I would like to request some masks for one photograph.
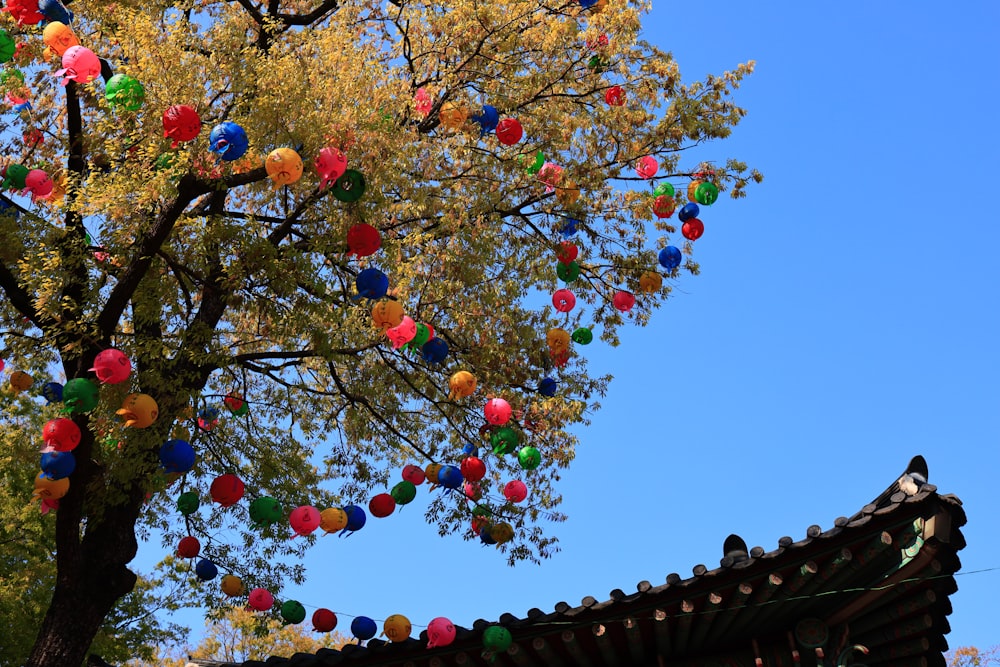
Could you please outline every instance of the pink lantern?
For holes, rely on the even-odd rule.
[[[321,177],[319,188],[322,189],[342,176],[346,170],[347,166],[347,159],[344,153],[336,147],[324,147],[319,152],[313,163]]]
[[[43,437],[47,451],[69,452],[79,445],[82,434],[75,422],[67,418],[57,418],[47,422],[43,428]]]
[[[545,162],[542,166],[538,173],[538,178],[546,187],[544,191],[548,193],[554,191],[555,187],[560,183],[562,177],[563,167],[550,162]]]
[[[456,636],[456,631],[455,627],[449,619],[442,617],[437,617],[430,621],[427,628],[428,642],[427,649],[446,646],[453,642]]]
[[[513,118],[505,118],[500,120],[495,130],[498,140],[501,144],[509,146],[518,143],[523,136],[523,129],[519,121]]]
[[[480,500],[482,497],[482,491],[479,484],[475,482],[470,482],[466,481],[463,486],[463,492],[465,496],[471,500],[476,501]]]
[[[635,170],[639,177],[645,179],[651,179],[658,172],[658,162],[651,156],[647,155],[639,159],[636,164]]]
[[[321,520],[320,512],[314,507],[310,506],[300,506],[290,512],[289,521],[292,528],[297,535],[305,536],[311,534],[320,526]]]
[[[518,480],[514,480],[507,483],[504,487],[503,492],[506,499],[511,502],[518,503],[526,499],[527,495],[527,488],[525,484]]]
[[[404,467],[402,473],[403,479],[417,486],[423,483],[425,479],[425,472],[418,466],[410,464]]]
[[[394,349],[398,349],[413,339],[416,335],[416,322],[408,316],[403,316],[401,323],[395,327],[392,327],[386,330],[386,334],[392,343]]]
[[[636,301],[634,295],[626,291],[617,291],[613,298],[613,304],[616,309],[622,312],[629,312],[634,306]]]
[[[683,223],[681,231],[684,237],[692,241],[696,240],[702,236],[704,232],[704,223],[697,218],[691,218]]]
[[[256,588],[249,593],[248,600],[248,606],[257,611],[268,611],[273,607],[274,601],[273,595],[265,589],[261,588]]]
[[[461,462],[460,468],[463,478],[471,482],[477,482],[485,477],[486,471],[486,467],[483,461],[477,457],[473,456],[469,456]]]
[[[575,297],[571,291],[565,288],[557,290],[553,295],[552,298],[553,305],[557,311],[564,313],[570,312],[574,307],[576,303]]]
[[[52,180],[44,170],[38,169],[31,169],[25,178],[25,187],[21,193],[23,195],[31,193],[32,203],[40,199],[48,199],[52,195],[54,184]]]
[[[495,398],[487,401],[484,408],[484,412],[486,419],[490,424],[498,426],[505,424],[509,421],[512,413],[512,409],[508,402],[501,398]]]
[[[431,110],[433,106],[433,102],[429,94],[425,88],[421,87],[416,92],[414,98],[414,107],[417,113],[425,117]]]
[[[132,369],[130,360],[122,351],[113,348],[104,350],[97,354],[94,361],[94,365],[90,370],[94,372],[102,383],[115,384],[122,382],[128,378]]]
[[[625,102],[625,92],[621,87],[616,85],[606,90],[605,95],[605,102],[611,106],[622,106]]]
[[[77,45],[69,48],[63,53],[62,60],[63,68],[56,71],[55,75],[64,77],[60,83],[65,86],[71,80],[81,84],[86,84],[96,79],[101,73],[101,62],[94,52],[85,47]]]

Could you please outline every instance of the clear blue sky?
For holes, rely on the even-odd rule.
[[[997,176],[987,167],[1000,148],[997,132],[1000,3],[849,2],[845,3],[724,2],[708,6],[659,2],[647,23],[647,38],[675,53],[687,82],[754,58],[759,66],[737,97],[750,113],[731,139],[707,149],[701,158],[741,157],[765,173],[766,181],[741,202],[721,201],[705,212],[706,235],[695,246],[703,275],[686,279],[647,329],[626,331],[617,350],[595,343],[586,350],[596,369],[617,376],[602,411],[594,418],[562,487],[570,520],[558,529],[563,552],[540,566],[507,567],[497,550],[438,535],[423,522],[417,503],[345,540],[326,536],[307,556],[308,584],[281,597],[379,619],[401,612],[419,626],[442,614],[460,625],[579,600],[588,594],[603,600],[614,587],[630,593],[641,579],[660,584],[671,571],[688,577],[695,564],[718,565],[723,539],[733,531],[770,551],[785,534],[800,540],[811,523],[831,528],[835,517],[854,513],[892,482],[915,453],[926,456],[934,485],[963,499],[969,516],[963,571],[1000,566],[996,477],[1000,464],[997,375],[1000,220],[991,194]],[[950,645],[998,645],[995,602],[1000,590],[1000,571],[958,577]],[[143,554],[156,559],[163,550],[152,544]]]

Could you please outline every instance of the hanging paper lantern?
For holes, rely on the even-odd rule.
[[[480,500],[482,497],[482,490],[481,485],[477,482],[465,482],[463,486],[463,494],[471,500],[476,501]]]
[[[25,166],[15,163],[4,168],[3,173],[4,179],[1,186],[14,190],[23,190],[26,186],[26,179],[30,170]]]
[[[504,627],[497,625],[487,627],[483,634],[483,645],[486,651],[493,653],[500,653],[506,651],[512,643],[513,639],[509,631]]]
[[[490,530],[491,526],[487,525],[485,526],[481,526],[477,532],[479,536],[482,543],[486,545],[495,545],[496,543],[495,539],[491,536]]]
[[[288,600],[283,603],[280,608],[280,613],[283,619],[286,623],[295,624],[301,623],[305,619],[306,611],[304,607],[300,602],[293,600]]]
[[[475,390],[477,383],[475,376],[468,371],[460,370],[453,374],[449,380],[450,398],[464,398],[470,396]]]
[[[195,491],[188,491],[179,495],[177,502],[177,509],[185,516],[192,514],[197,511],[200,505],[200,501],[198,495]]]
[[[481,131],[480,137],[490,132],[494,132],[497,128],[499,123],[499,115],[498,111],[494,106],[488,105],[484,105],[480,114],[470,117],[474,122],[480,125]]]
[[[552,297],[552,302],[555,309],[559,312],[564,313],[568,313],[575,307],[576,299],[572,292],[567,289],[560,289],[555,292]]]
[[[311,620],[313,625],[313,630],[317,632],[321,632],[325,633],[330,632],[336,628],[338,620],[336,614],[330,610],[325,608],[320,608],[314,612]]]
[[[523,130],[522,126],[518,120],[513,118],[505,118],[499,121],[496,128],[496,135],[500,143],[507,146],[516,144],[523,138]]]
[[[349,250],[348,255],[353,254],[360,258],[372,255],[381,247],[381,237],[379,231],[374,227],[366,223],[360,223],[352,226],[348,231],[346,240]]]
[[[514,533],[513,527],[508,522],[501,522],[490,527],[489,532],[491,538],[498,544],[503,544],[513,539]]]
[[[224,508],[232,506],[242,498],[245,488],[243,483],[235,474],[223,474],[214,479],[210,487],[210,494],[214,502],[218,503]]]
[[[548,397],[554,397],[558,388],[558,382],[554,379],[550,377],[546,377],[539,383],[538,392],[542,395]]]
[[[383,626],[383,634],[392,642],[401,642],[407,640],[411,634],[412,628],[410,621],[404,616],[397,614],[393,614],[386,619]]]
[[[365,616],[358,616],[351,622],[351,634],[360,641],[364,641],[370,639],[376,635],[377,631],[377,626],[374,620]]]
[[[249,413],[249,405],[242,396],[232,392],[223,400],[224,404],[230,411],[233,416],[241,417]]]
[[[658,170],[658,162],[654,157],[647,155],[639,159],[636,164],[635,171],[640,178],[647,179],[653,178]]]
[[[415,465],[409,464],[404,467],[402,471],[402,476],[404,480],[409,482],[414,485],[417,486],[423,483],[425,479],[425,474],[424,470]]]
[[[70,47],[78,46],[79,42],[75,34],[69,26],[59,21],[54,21],[47,24],[43,31],[43,41],[54,54],[61,57]],[[14,56],[14,43],[5,32],[0,37],[0,62],[7,62]],[[11,55],[7,56],[8,49],[4,47],[9,39]]]
[[[209,581],[215,578],[218,574],[218,568],[213,562],[207,559],[202,559],[197,564],[195,568],[196,576],[203,581]]]
[[[147,394],[137,393],[126,396],[121,408],[115,413],[125,418],[125,427],[147,428],[156,421],[158,414],[158,407],[156,401]]]
[[[440,464],[432,463],[427,465],[424,470],[425,478],[433,485],[437,485],[439,482],[439,472],[444,466]]]
[[[513,503],[519,503],[526,499],[527,495],[527,488],[525,484],[518,480],[514,480],[507,483],[503,489],[503,493],[506,499]]]
[[[73,454],[69,452],[55,452],[46,452],[41,454],[40,468],[45,475],[50,479],[57,480],[69,477],[75,469],[75,458]]]
[[[347,166],[347,156],[338,148],[330,146],[321,149],[314,160],[314,165],[321,178],[320,179],[319,188],[322,190],[339,179],[346,172]]]
[[[244,589],[242,581],[239,577],[231,574],[228,574],[223,576],[220,587],[224,594],[230,597],[237,597],[243,594]]]
[[[394,511],[396,506],[396,502],[392,495],[388,493],[381,493],[373,497],[369,503],[369,510],[371,514],[377,518],[384,518],[390,516]]]
[[[327,508],[321,512],[321,520],[320,527],[327,533],[337,532],[346,528],[348,520],[347,514],[342,508]]]
[[[552,192],[561,181],[564,169],[560,166],[550,162],[546,162],[538,172],[538,178],[546,187],[546,192]]]
[[[613,106],[622,106],[625,102],[625,91],[619,86],[616,85],[609,88],[605,91],[605,100],[608,105]]]
[[[349,505],[342,507],[347,516],[347,524],[345,529],[350,532],[354,532],[363,528],[366,523],[366,515],[362,508],[355,505]]]
[[[689,183],[687,190],[687,195],[689,202],[693,203],[697,201],[696,197],[696,193],[698,188],[704,181],[698,180],[694,180]]]
[[[263,588],[255,588],[249,593],[248,600],[248,606],[257,611],[268,611],[273,607],[274,601],[273,595],[267,590]]]
[[[390,494],[395,503],[402,506],[408,504],[414,500],[416,493],[416,486],[411,482],[405,480],[398,483],[390,489]],[[423,476],[423,470],[420,475]]]
[[[39,12],[44,16],[46,21],[57,21],[68,24],[73,21],[73,13],[68,10],[59,0],[38,0],[37,4]]]
[[[568,241],[564,241],[560,243],[556,253],[557,261],[563,264],[568,264],[573,261],[578,257],[579,249],[574,243]]]
[[[95,373],[101,382],[107,384],[116,384],[125,381],[130,375],[132,368],[129,358],[121,351],[113,348],[101,351],[96,356],[93,363],[93,367],[89,370]]]
[[[518,451],[518,462],[522,469],[529,470],[534,470],[541,464],[541,458],[539,450],[532,446],[525,446]]]
[[[56,403],[62,402],[63,392],[63,385],[56,382],[48,382],[43,387],[41,393],[49,405]],[[2,370],[2,366],[0,366],[0,370]]]
[[[282,520],[283,516],[282,506],[276,499],[266,496],[255,498],[250,504],[249,509],[249,516],[254,525],[261,527],[268,526]]]
[[[105,86],[105,98],[112,107],[134,112],[139,110],[143,105],[145,97],[145,91],[143,86],[136,78],[120,73],[110,77]]]
[[[46,476],[43,471],[35,478],[32,499],[58,499],[64,497],[68,492],[70,485],[70,481],[68,477],[54,480]]]
[[[290,513],[289,520],[290,526],[297,535],[304,536],[309,535],[317,529],[321,523],[321,517],[320,513],[315,507],[309,506],[299,506]]]
[[[439,117],[440,125],[446,129],[453,130],[460,129],[465,123],[468,118],[468,111],[463,107],[461,107],[451,102],[446,102],[440,106]]]
[[[422,117],[426,117],[433,107],[433,102],[429,94],[425,88],[421,87],[416,92],[414,96],[414,110]]]
[[[705,181],[699,184],[695,190],[695,196],[694,198],[697,203],[704,205],[710,205],[717,201],[719,194],[718,188],[713,183]]]
[[[571,338],[576,343],[582,345],[587,345],[593,341],[593,333],[591,329],[582,326],[574,331]]]
[[[406,348],[409,351],[416,349],[419,349],[432,338],[432,331],[430,327],[423,323],[415,323],[415,333],[412,339],[407,343]]]
[[[499,398],[488,399],[484,407],[484,412],[487,422],[494,425],[502,425],[507,423],[511,417],[512,409],[510,405],[505,399]]]
[[[216,407],[207,407],[200,410],[197,415],[197,422],[198,428],[204,431],[209,432],[216,426],[218,425],[220,412]]]
[[[702,221],[697,218],[692,218],[683,223],[681,231],[684,237],[692,241],[699,239],[704,234],[704,225]]]
[[[197,557],[200,551],[200,543],[198,539],[192,536],[186,536],[179,541],[176,552],[178,557],[187,559]]]
[[[201,120],[196,110],[192,106],[182,104],[169,106],[163,113],[162,122],[164,129],[164,136],[172,139],[171,148],[176,148],[181,141],[187,142],[195,139],[201,131]]]
[[[581,269],[578,263],[574,261],[567,263],[557,263],[556,272],[559,279],[567,283],[570,283],[576,280],[580,276]]]
[[[417,324],[413,319],[408,316],[403,316],[402,320],[399,325],[385,330],[387,336],[391,342],[394,349],[398,349],[412,340],[413,340],[417,332]]]
[[[699,207],[696,203],[692,202],[682,207],[678,214],[678,219],[682,222],[695,218],[699,215],[700,211]]]
[[[448,355],[449,347],[446,341],[440,338],[434,338],[426,343],[421,347],[421,356],[426,362],[434,364],[439,364],[443,362]]]
[[[652,209],[657,218],[663,219],[668,218],[673,215],[676,207],[676,203],[672,196],[660,195],[655,198],[653,204]]]
[[[675,190],[672,184],[666,181],[663,181],[654,188],[653,193],[654,197],[665,196],[671,198],[673,198],[675,194]]]
[[[499,456],[505,455],[514,451],[519,444],[519,437],[517,431],[510,427],[505,426],[494,430],[490,435],[490,441],[493,453]]]
[[[21,193],[23,195],[30,193],[32,202],[49,199],[53,191],[54,183],[46,172],[40,169],[30,169],[25,178],[25,186]]]
[[[9,379],[10,386],[17,394],[28,390],[33,385],[33,379],[30,375],[23,371],[14,371],[11,375]]]
[[[244,156],[249,146],[249,140],[243,127],[233,121],[223,121],[213,128],[209,136],[209,150],[224,161],[234,161]]]
[[[358,201],[363,195],[366,190],[366,183],[362,173],[348,168],[333,184],[332,193],[337,200],[342,202],[349,203]]]
[[[274,184],[275,189],[295,183],[301,178],[303,171],[303,163],[301,158],[295,150],[287,147],[280,147],[270,152],[265,160],[265,171]]]
[[[459,468],[452,465],[445,465],[438,471],[438,479],[437,483],[444,488],[452,490],[456,489],[463,484],[463,477]]]
[[[548,345],[551,351],[560,352],[568,350],[570,335],[564,329],[558,328],[552,328],[547,332],[546,339]]]
[[[472,482],[476,482],[484,478],[486,473],[486,467],[484,462],[476,456],[470,456],[461,461],[460,470],[462,477]]]
[[[46,447],[54,451],[65,452],[71,451],[79,445],[82,435],[78,425],[69,418],[57,418],[47,422],[43,428],[43,440]]]
[[[640,289],[645,293],[657,293],[662,287],[662,277],[658,272],[652,271],[645,271],[640,277],[639,281]]]
[[[621,312],[628,312],[635,306],[635,297],[629,292],[620,289],[613,297],[612,302],[614,307]]]
[[[671,271],[676,268],[679,267],[682,261],[682,252],[676,247],[671,245],[664,248],[658,253],[658,260],[661,266]]]
[[[381,271],[374,268],[366,268],[360,272],[356,278],[356,285],[359,296],[370,299],[379,299],[385,296],[389,286],[389,278]]]
[[[397,326],[401,323],[404,315],[402,305],[397,301],[389,300],[379,302],[374,305],[371,312],[373,323],[375,327],[384,331]]]
[[[57,70],[54,75],[63,77],[60,82],[64,87],[71,80],[81,84],[89,83],[101,75],[101,66],[100,61],[96,54],[88,48],[77,45],[68,48],[62,55],[62,69]]]
[[[5,63],[10,61],[18,50],[14,40],[6,30],[0,29],[0,63]]]
[[[427,627],[428,649],[446,646],[451,644],[455,640],[456,634],[456,629],[452,622],[447,618],[443,617],[436,617],[430,621]]]
[[[463,454],[466,456],[478,456],[478,447],[471,442],[467,442],[463,447]]]
[[[166,472],[182,474],[191,470],[195,464],[196,456],[194,449],[187,441],[179,439],[172,439],[165,442],[161,447],[159,451],[159,458],[163,467]]]

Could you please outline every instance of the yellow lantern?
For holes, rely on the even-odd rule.
[[[643,273],[639,281],[640,289],[645,293],[654,293],[659,291],[662,287],[662,276],[658,272],[652,271],[648,271]]]
[[[23,371],[14,371],[9,378],[10,385],[17,394],[28,390],[33,385],[33,379],[30,375]]]
[[[553,328],[548,331],[546,336],[548,345],[552,354],[557,354],[568,351],[570,340],[570,334],[562,328]]]
[[[439,484],[439,474],[444,465],[431,463],[427,465],[425,469],[425,477],[433,484]]]
[[[556,197],[559,203],[565,207],[569,207],[577,201],[580,195],[580,188],[573,182],[566,179],[564,187],[556,187]]]
[[[472,394],[475,390],[477,383],[475,376],[468,371],[460,370],[453,374],[449,381],[450,393],[449,398],[465,398]]]
[[[490,537],[498,544],[502,544],[513,539],[514,533],[513,527],[508,522],[501,522],[492,526],[489,530]]]
[[[699,185],[700,185],[704,182],[700,180],[693,180],[689,185],[687,191],[687,196],[689,201],[697,203],[696,194],[697,189]]]
[[[320,514],[320,527],[327,533],[337,532],[347,527],[348,520],[346,512],[340,508],[329,508],[324,510]]]
[[[226,574],[221,581],[221,589],[226,596],[235,597],[242,595],[244,589],[242,581],[239,577],[231,574]]]
[[[403,316],[403,306],[397,301],[387,300],[376,303],[373,307],[371,313],[374,326],[383,331],[397,326],[402,322]]]
[[[46,477],[44,473],[39,473],[34,482],[34,490],[32,495],[32,499],[58,499],[64,497],[69,489],[70,481],[68,476],[58,480],[53,480]]]
[[[385,620],[383,631],[386,637],[393,642],[401,642],[407,640],[410,636],[412,629],[411,623],[407,617],[397,614],[392,614]]]
[[[275,189],[294,183],[299,180],[303,172],[303,162],[297,152],[290,148],[282,147],[270,152],[265,161],[265,169],[269,178],[274,182]]]
[[[139,393],[126,396],[121,408],[115,413],[125,418],[125,427],[145,428],[151,425],[156,421],[158,414],[158,406],[155,400],[147,394]]]
[[[439,113],[440,124],[445,128],[451,130],[458,130],[465,124],[468,118],[468,110],[465,108],[450,102],[445,102],[441,107]]]

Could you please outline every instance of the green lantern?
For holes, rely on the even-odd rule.
[[[144,87],[136,78],[120,73],[114,75],[107,81],[105,89],[105,97],[111,106],[129,111],[137,111],[142,107],[145,96]]]
[[[487,627],[483,634],[483,643],[484,649],[493,653],[499,653],[505,651],[511,646],[513,639],[509,631],[505,628],[498,625]]]
[[[335,198],[342,202],[350,203],[359,200],[364,193],[366,188],[365,180],[362,174],[355,170],[348,169],[334,182],[332,191]]]
[[[258,498],[251,502],[249,509],[249,515],[254,524],[258,526],[267,526],[279,521],[283,518],[282,508],[279,502],[273,498],[265,496]]]
[[[181,494],[180,495],[177,500],[177,508],[185,517],[197,511],[200,505],[200,501],[197,492],[193,491],[188,491]]]
[[[414,500],[416,493],[416,488],[414,484],[405,480],[395,485],[390,491],[390,495],[398,505],[406,505]]]
[[[88,412],[96,407],[99,399],[99,391],[97,385],[91,380],[84,378],[74,378],[65,384],[63,392],[64,411],[73,414]]]
[[[301,622],[305,619],[306,611],[304,607],[300,602],[293,600],[288,600],[281,604],[280,613],[283,619],[288,623],[296,624]]]
[[[534,470],[541,464],[541,456],[539,450],[532,446],[527,446],[522,448],[518,453],[518,460],[521,467],[526,470]]]
[[[713,183],[705,181],[699,184],[695,190],[695,199],[699,204],[706,205],[711,205],[718,199],[719,191],[717,187]]]
[[[513,452],[517,447],[519,443],[519,437],[516,431],[507,425],[494,430],[490,435],[490,441],[493,449],[493,453],[497,455],[505,455]]]
[[[556,269],[557,275],[561,280],[567,283],[571,283],[579,277],[581,268],[575,260],[568,263],[559,262]]]
[[[16,45],[14,40],[6,30],[0,29],[0,63],[6,63],[12,59],[16,51]]]
[[[666,196],[671,198],[675,196],[675,190],[673,186],[668,182],[664,181],[657,185],[653,192],[654,196]]]
[[[12,189],[21,190],[25,188],[25,180],[28,174],[29,170],[26,166],[16,163],[8,166],[4,173],[4,179],[0,187]]]
[[[404,346],[407,350],[419,352],[422,347],[430,338],[430,329],[425,323],[416,323],[416,335]]]
[[[576,343],[582,345],[586,345],[592,342],[593,336],[591,329],[584,327],[580,327],[571,334],[571,339]]]

